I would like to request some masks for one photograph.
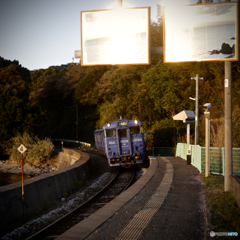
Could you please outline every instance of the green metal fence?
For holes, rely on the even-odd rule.
[[[152,156],[174,156],[175,154],[175,147],[153,147],[152,150]]]
[[[187,160],[187,155],[186,157],[187,150],[189,146],[189,144],[182,143],[178,143],[177,146],[176,152],[175,156],[183,158],[185,160]]]
[[[202,153],[202,148],[198,145],[191,145],[191,164],[197,168],[201,173],[202,169],[202,157],[201,159]]]
[[[224,175],[224,148],[222,148],[210,147],[210,173],[220,175]],[[200,172],[205,169],[205,147],[202,147],[198,145],[191,145],[191,164],[197,168]],[[233,175],[240,175],[240,148],[233,148]],[[180,157],[186,160],[186,153],[189,146],[188,144],[182,143],[178,143],[177,146],[176,153],[175,157]]]

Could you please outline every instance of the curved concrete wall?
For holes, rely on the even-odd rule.
[[[70,193],[76,189],[74,183],[78,181],[84,182],[88,179],[91,166],[89,155],[85,153],[80,153],[76,151],[68,149],[64,149],[64,154],[71,156],[73,160],[79,159],[72,165],[53,172],[29,179],[24,181],[24,218],[25,222],[48,208],[61,199],[65,193]],[[22,183],[20,182],[7,185],[0,188],[0,237],[11,231],[20,225],[22,220]]]
[[[64,148],[63,151],[64,152],[60,152],[58,158],[57,168],[58,170],[74,164],[76,161],[80,159],[81,155],[79,152]]]

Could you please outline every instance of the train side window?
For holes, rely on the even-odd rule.
[[[105,129],[104,134],[105,138],[108,137],[116,137],[116,129]]]
[[[119,129],[120,137],[122,138],[127,137],[127,129]]]
[[[141,133],[141,129],[140,126],[133,126],[135,127],[130,127],[131,134],[137,134]]]

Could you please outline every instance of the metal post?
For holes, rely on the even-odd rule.
[[[208,177],[210,173],[210,112],[206,112],[204,113],[205,119],[205,160],[206,158],[205,163],[205,177]]]
[[[23,152],[22,154],[22,223],[24,223],[24,184],[23,169]]]
[[[224,184],[224,191],[230,191],[230,177],[232,174],[232,167],[233,163],[232,154],[232,81],[231,66],[231,62],[227,61],[225,61],[225,152],[224,159],[225,163]]]
[[[190,144],[190,124],[187,124],[187,144]]]
[[[196,75],[196,92],[195,107],[195,145],[198,145],[199,131],[199,78],[197,73]]]

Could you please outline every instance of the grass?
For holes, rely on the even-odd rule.
[[[206,186],[207,190],[207,196],[210,208],[211,214],[212,231],[217,232],[238,232],[240,237],[240,209],[236,200],[234,196],[229,192],[224,192],[224,177],[222,176],[210,175],[212,176],[206,177],[202,176],[202,180],[203,180]],[[219,236],[214,237],[214,239],[222,239],[223,237]],[[223,239],[233,239],[233,237],[225,237]]]

